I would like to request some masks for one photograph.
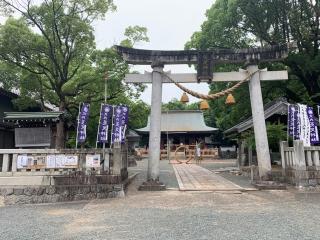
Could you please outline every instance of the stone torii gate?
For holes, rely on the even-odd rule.
[[[287,56],[288,46],[275,46],[267,48],[238,49],[234,50],[228,49],[217,49],[209,51],[198,51],[194,50],[180,51],[166,51],[144,50],[128,48],[116,46],[118,52],[127,63],[137,65],[150,65],[153,69],[153,73],[137,74],[127,74],[125,78],[126,83],[152,83],[152,96],[150,122],[149,149],[148,174],[147,181],[142,185],[142,189],[151,189],[149,190],[161,189],[164,187],[159,181],[160,144],[161,130],[161,119],[162,83],[172,83],[171,79],[178,83],[223,82],[235,82],[240,81],[248,77],[248,73],[253,75],[249,82],[250,95],[255,137],[256,146],[259,169],[259,174],[262,179],[268,179],[271,169],[271,165],[268,140],[264,115],[263,101],[260,81],[287,80],[288,76],[287,71],[268,71],[265,69],[258,72],[258,63],[262,62],[279,61]],[[197,64],[197,74],[174,74],[168,73],[164,74],[163,69],[165,64]],[[216,63],[241,63],[246,65],[246,70],[241,70],[238,72],[214,73],[213,68]]]

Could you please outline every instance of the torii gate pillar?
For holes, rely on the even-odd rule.
[[[249,82],[250,99],[251,103],[254,131],[256,147],[257,155],[259,170],[259,174],[261,178],[265,178],[267,180],[271,172],[271,164],[269,148],[265,119],[264,114],[263,101],[260,80],[260,72],[257,72],[259,66],[255,65],[248,65],[247,70],[251,73],[256,72],[253,76]]]
[[[165,190],[165,185],[159,181],[160,169],[160,154],[161,132],[161,120],[162,98],[162,86],[163,82],[161,73],[163,72],[164,65],[158,62],[151,65],[153,69],[152,76],[152,90],[151,105],[150,122],[149,145],[149,151],[148,149],[149,156],[148,163],[147,182],[144,182],[139,188],[139,190]]]
[[[162,76],[160,72],[163,72],[163,68],[164,68],[163,64],[152,65],[153,70],[152,75],[152,92],[151,105],[150,124],[149,147],[148,173],[147,180],[150,182],[159,182],[159,172],[160,152],[161,130],[161,115],[162,93]]]

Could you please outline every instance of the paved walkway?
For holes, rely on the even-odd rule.
[[[173,166],[179,186],[180,191],[234,191],[241,190],[241,187],[222,177],[214,173],[209,170],[194,164],[174,164]]]

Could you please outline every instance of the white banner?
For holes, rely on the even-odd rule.
[[[300,140],[303,141],[305,147],[309,147],[311,146],[310,139],[310,124],[307,112],[307,106],[302,104],[298,104],[299,108],[299,116],[301,125],[300,130]]]

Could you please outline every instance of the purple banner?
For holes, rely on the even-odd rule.
[[[294,139],[296,140],[300,140],[301,124],[300,114],[300,110],[299,106],[295,105],[294,106],[295,109],[294,114],[294,122],[295,120],[294,129]]]
[[[79,112],[78,118],[77,135],[77,142],[80,143],[84,143],[86,139],[87,135],[86,130],[89,117],[90,109],[90,104],[86,103],[83,103],[81,108]]]
[[[299,107],[296,105],[292,105],[292,104],[288,106],[288,135],[292,137],[294,138],[292,139],[299,139],[300,137],[300,124],[299,111]]]
[[[129,108],[126,106],[117,106],[114,108],[113,121],[112,141],[112,143],[118,142],[125,143],[125,135],[127,127],[128,121]]]
[[[311,144],[315,144],[319,142],[318,128],[317,127],[315,121],[313,109],[312,107],[307,107],[307,113],[310,125],[310,140]]]
[[[122,116],[122,106],[117,106],[114,108],[113,119],[113,124],[112,139],[112,143],[119,142],[121,142],[122,134],[121,126]]]
[[[125,142],[125,136],[128,122],[129,112],[129,108],[126,106],[122,106],[122,110],[121,123],[121,131],[122,129],[121,138],[121,143],[124,144]]]
[[[289,105],[288,108],[288,122],[287,126],[288,130],[288,135],[292,137],[294,137],[294,133],[295,121],[294,114],[295,110],[295,106],[293,105]]]
[[[98,137],[97,142],[102,143],[107,143],[108,141],[108,134],[109,126],[112,114],[112,109],[113,109],[111,105],[103,104],[101,105],[100,118],[100,119],[98,131]]]

